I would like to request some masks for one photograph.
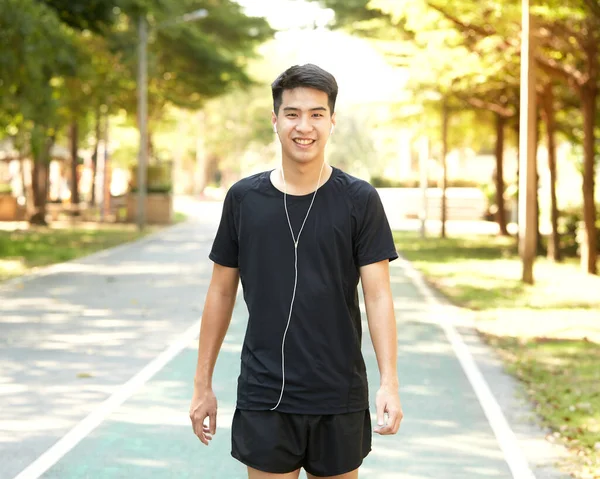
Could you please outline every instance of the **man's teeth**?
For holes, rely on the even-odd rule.
[[[315,140],[307,139],[295,139],[294,141],[299,144],[303,145],[307,145],[312,143]]]

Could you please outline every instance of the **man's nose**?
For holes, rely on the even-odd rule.
[[[310,116],[306,115],[302,115],[299,120],[296,126],[296,129],[301,132],[305,132],[310,131],[312,130],[313,126],[310,121]]]

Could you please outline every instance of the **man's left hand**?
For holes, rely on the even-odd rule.
[[[374,432],[381,435],[392,435],[398,432],[403,415],[398,389],[397,387],[394,388],[383,386],[378,390],[376,398],[377,425],[374,429]],[[385,417],[387,413],[387,422]]]

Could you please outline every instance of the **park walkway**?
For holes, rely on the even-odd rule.
[[[208,449],[192,434],[188,413],[196,356],[198,323],[212,267],[207,257],[220,213],[219,203],[206,203],[192,207],[193,219],[134,243],[44,270],[41,274],[0,285],[0,479],[73,478],[186,479],[244,479],[246,470],[229,455],[229,428],[234,408],[239,359],[247,311],[240,295],[216,368],[214,386],[219,402],[218,433]],[[551,467],[553,452],[543,438],[543,433],[531,425],[515,385],[463,321],[456,309],[438,302],[405,260],[393,262],[391,270],[399,334],[399,370],[405,419],[397,437],[374,437],[373,450],[363,465],[361,478],[375,479],[564,478]],[[377,386],[376,361],[365,324],[364,347],[372,398]]]

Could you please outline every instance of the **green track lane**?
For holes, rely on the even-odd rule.
[[[507,479],[512,477],[485,416],[452,350],[439,326],[432,321],[431,313],[401,268],[393,267],[392,276],[399,335],[399,373],[401,381],[401,395],[405,417],[399,435],[384,437],[374,435],[373,449],[361,468],[361,478],[384,479],[435,479],[498,478]],[[193,434],[188,415],[197,350],[195,341],[139,390],[45,474],[44,478],[68,479],[99,478],[164,479],[168,478],[239,479],[247,477],[245,467],[230,456],[230,425],[235,405],[236,384],[246,317],[245,306],[240,298],[215,370],[214,387],[219,403],[218,431],[209,447],[204,446]],[[371,410],[374,424],[374,397],[377,386],[378,373],[376,360],[364,321],[363,346],[371,391]]]

